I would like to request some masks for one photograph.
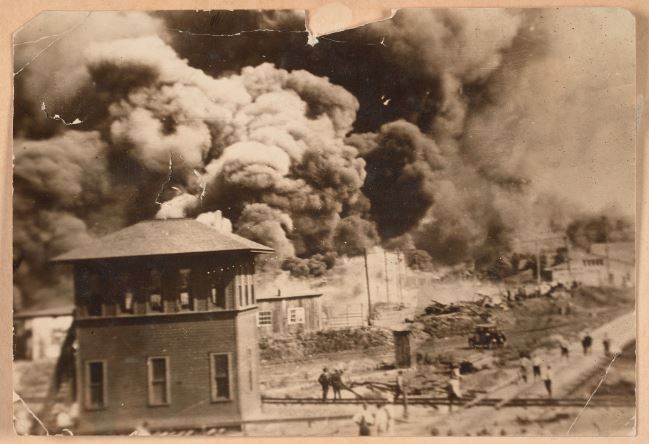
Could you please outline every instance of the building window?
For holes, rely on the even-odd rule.
[[[249,347],[247,350],[248,366],[249,386],[249,390],[253,391],[253,358],[252,351]]]
[[[288,311],[288,324],[304,324],[304,308],[302,307],[296,307],[294,308],[290,308]]]
[[[245,294],[245,301],[246,305],[250,305],[250,283],[251,281],[250,268],[248,264],[247,264],[242,267],[243,269],[244,276]]]
[[[210,277],[211,295],[211,300],[212,304],[218,308],[225,309],[226,307],[225,289],[223,283],[222,274],[223,276],[223,270],[222,268],[219,270],[213,270],[209,272]]]
[[[230,355],[227,353],[215,353],[210,354],[211,382],[211,398],[213,402],[230,400],[231,398],[230,388],[231,384],[230,379],[230,375],[231,371],[230,366]]]
[[[178,278],[179,286],[180,306],[182,310],[190,310],[192,307],[192,299],[190,289],[190,285],[191,269],[180,269]]]
[[[148,368],[148,395],[149,405],[156,406],[163,405],[167,405],[170,403],[169,384],[169,357],[152,357],[147,360]]]
[[[101,292],[102,288],[100,276],[95,272],[91,272],[88,278],[88,282],[90,297],[88,308],[88,316],[102,316],[102,299]]]
[[[257,313],[257,325],[260,326],[268,326],[272,325],[272,318],[271,311],[261,311]]]
[[[241,285],[238,285],[237,288],[239,302],[239,306],[243,306],[243,302],[242,289]]]
[[[87,387],[86,394],[86,407],[89,409],[103,409],[106,405],[106,366],[105,361],[90,361],[86,363],[86,383]]]
[[[133,298],[134,300],[133,292],[130,290],[126,290],[125,294],[124,292],[124,297],[122,307],[122,312],[127,313],[133,313]]]
[[[157,311],[162,312],[163,308],[162,304],[161,287],[161,272],[157,269],[151,269],[150,272],[150,281],[149,285],[150,303],[150,309],[153,311]]]

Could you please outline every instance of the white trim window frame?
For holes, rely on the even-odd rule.
[[[227,402],[232,400],[232,384],[233,380],[232,357],[231,353],[225,352],[218,353],[209,353],[210,377],[210,394],[211,402]],[[221,386],[219,386],[219,381],[216,380],[225,378],[227,381],[227,386],[225,390],[227,393],[219,393]],[[222,358],[224,357],[226,361],[225,366],[226,373],[223,372],[223,367],[217,369],[217,356],[222,363]]]
[[[85,387],[85,407],[89,410],[101,410],[107,408],[107,364],[106,360],[89,360],[84,363]],[[101,364],[101,381],[93,381],[92,378],[91,365]],[[93,400],[93,393],[95,388],[100,388],[100,400],[97,401]]]
[[[257,314],[257,326],[265,327],[269,327],[272,326],[272,312],[270,311],[259,311]]]
[[[288,309],[287,321],[289,325],[304,324],[305,322],[305,312],[304,307],[293,307]]]
[[[170,375],[169,356],[152,356],[147,358],[147,382],[148,404],[150,406],[167,406],[171,404],[170,387]],[[154,361],[160,361],[164,362],[164,378],[155,374]],[[164,391],[162,392],[164,399],[156,399],[156,394],[153,387],[164,385]]]

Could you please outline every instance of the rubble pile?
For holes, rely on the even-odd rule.
[[[351,327],[334,330],[325,330],[298,334],[293,336],[261,338],[259,345],[262,360],[270,361],[275,360],[298,359],[309,357],[320,354],[337,352],[349,350],[364,350],[382,347],[389,347],[393,345],[392,333],[388,330],[379,328],[363,327],[355,328]]]
[[[438,315],[454,313],[458,312],[462,309],[458,304],[452,303],[448,305],[433,301],[433,303],[425,308],[424,312],[428,315]]]
[[[500,310],[497,308],[484,306],[479,302],[461,302],[450,304],[443,304],[435,301],[424,309],[424,314],[416,316],[413,323],[414,328],[419,328],[431,336],[439,338],[465,334],[471,332],[476,323],[487,322],[494,316],[494,312]]]

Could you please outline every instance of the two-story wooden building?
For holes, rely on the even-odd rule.
[[[260,407],[258,384],[258,348],[254,278],[254,259],[257,254],[273,252],[270,248],[235,235],[217,230],[191,219],[146,220],[103,237],[55,258],[56,262],[74,265],[76,352],[76,391],[80,409],[77,432],[97,434],[132,431],[143,420],[152,428],[196,427],[236,425],[257,412]]]

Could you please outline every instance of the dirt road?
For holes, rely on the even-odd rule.
[[[602,379],[612,366],[617,355],[625,345],[635,340],[635,311],[619,317],[604,325],[590,331],[594,346],[591,354],[585,356],[581,350],[581,344],[577,341],[570,344],[570,355],[568,359],[561,358],[558,350],[550,350],[538,356],[546,363],[554,368],[553,393],[554,397],[560,397],[574,390],[575,384],[579,384],[587,375],[591,375],[594,370],[601,369]],[[493,428],[518,415],[512,408],[497,410],[490,407],[460,408],[451,413],[446,410],[436,412],[429,422],[421,418],[413,418],[407,423],[400,423],[394,433],[398,434],[429,434],[431,429],[436,429],[444,433],[448,431],[462,431],[466,433],[475,433],[485,427]],[[548,396],[541,380],[532,381],[527,384],[516,383],[516,369],[511,369],[509,377],[511,382],[488,392],[488,397],[508,399],[515,397],[539,397]],[[614,355],[608,357],[604,355],[602,341],[605,332],[612,339]],[[567,414],[576,418],[580,415],[582,409],[568,409]],[[520,414],[528,415],[530,411],[520,408]],[[422,425],[413,425],[420,421]]]

